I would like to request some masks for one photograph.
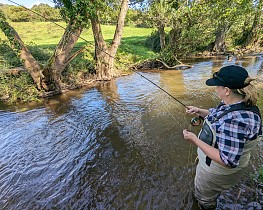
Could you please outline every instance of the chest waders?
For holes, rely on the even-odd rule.
[[[212,170],[221,174],[230,174],[235,172],[247,166],[250,158],[250,151],[256,146],[258,141],[262,136],[262,128],[259,133],[259,135],[255,135],[252,139],[249,139],[249,141],[245,143],[243,152],[241,158],[240,156],[239,165],[235,168],[225,167],[213,161],[207,156],[204,154],[202,150],[198,148],[198,154],[199,160],[203,160],[201,162],[208,170]],[[215,148],[219,148],[218,147],[216,140],[216,134],[214,129],[212,129],[212,123],[214,123],[227,114],[231,112],[241,110],[245,110],[253,112],[257,114],[261,117],[259,109],[255,106],[252,106],[248,107],[243,104],[245,103],[241,103],[233,106],[228,110],[227,110],[220,115],[211,122],[209,122],[206,118],[203,124],[203,126],[198,136],[199,140],[200,139],[211,146]]]
[[[256,146],[258,142],[262,137],[262,125],[258,135],[256,135],[245,143],[244,149],[239,161],[239,165],[235,168],[231,168],[227,166],[223,166],[210,159],[199,147],[197,151],[199,160],[196,170],[195,183],[195,195],[199,203],[203,206],[207,208],[214,208],[216,204],[216,199],[219,194],[224,190],[229,188],[234,185],[238,183],[240,177],[244,171],[243,169],[248,165],[250,158],[251,154],[251,150]],[[245,110],[253,112],[259,115],[261,118],[259,109],[256,106],[246,107],[243,102],[242,103],[232,106],[229,110],[227,110],[217,117],[214,121],[210,122],[206,118],[203,124],[203,126],[198,136],[198,138],[213,147],[218,148],[216,140],[216,133],[211,124],[215,122],[228,113],[234,111],[241,110]]]

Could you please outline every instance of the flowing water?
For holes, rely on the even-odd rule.
[[[184,140],[182,136],[182,129],[187,128],[198,134],[200,127],[191,127],[189,123],[191,116],[186,115],[184,107],[139,75],[134,73],[87,90],[75,91],[50,99],[39,105],[19,105],[11,107],[2,105],[0,115],[0,209],[129,209],[198,209],[194,200],[192,191],[195,166],[196,148]],[[192,69],[185,70],[140,72],[145,76],[173,95],[186,105],[193,105],[205,108],[215,106],[219,101],[214,92],[214,88],[210,88],[205,85],[205,81],[223,65],[232,64],[240,64],[247,68],[251,76],[262,77],[263,57],[250,56],[239,60],[227,61],[225,57],[203,60],[192,60],[184,61],[195,65]],[[253,165],[257,168],[263,163],[261,154],[262,147],[255,152]],[[263,111],[263,98],[262,94],[258,105]]]

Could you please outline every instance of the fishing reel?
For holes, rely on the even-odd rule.
[[[190,121],[191,125],[194,126],[200,126],[198,125],[202,124],[202,122],[203,118],[199,116],[195,116],[197,117],[193,117]]]

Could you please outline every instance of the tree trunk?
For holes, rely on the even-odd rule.
[[[254,48],[260,40],[259,41],[260,36],[259,38],[261,28],[261,24],[262,8],[261,9],[263,0],[261,0],[258,5],[257,10],[254,17],[253,23],[251,28],[247,34],[246,38],[244,42],[244,46],[247,46],[251,44]]]
[[[158,30],[160,38],[160,43],[161,49],[164,49],[165,47],[165,33],[164,26],[165,25],[161,24],[158,26]]]
[[[25,45],[16,31],[12,26],[10,26],[8,22],[6,22],[4,18],[0,18],[0,27],[5,34],[8,39],[10,43],[12,48],[17,55],[18,56],[25,67],[25,68],[29,73],[33,79],[36,85],[39,90],[43,88],[45,89],[47,88],[45,84],[43,82],[44,77],[42,73],[42,69],[38,62],[36,60]]]
[[[113,40],[111,44],[110,50],[109,67],[109,68],[113,70],[113,75],[111,76],[115,76],[114,67],[114,57],[116,56],[117,50],[121,42],[122,34],[123,34],[123,30],[125,23],[125,18],[128,10],[128,6],[129,0],[123,0],[120,7],[120,13],[119,11],[118,19],[117,23]]]
[[[216,35],[216,37],[213,48],[213,51],[220,52],[225,52],[225,47],[226,49],[225,42],[226,35],[230,27],[229,28],[228,24],[223,24],[225,25],[219,25]]]
[[[113,40],[111,44],[110,48],[108,48],[102,34],[100,22],[98,16],[98,15],[93,16],[89,19],[91,19],[92,28],[95,42],[95,54],[96,66],[97,80],[108,80],[113,79],[111,78],[115,76],[114,67],[114,62],[116,53],[121,41],[124,24],[125,17],[127,13],[128,7],[128,0],[123,0],[121,4],[120,10],[117,23]]]
[[[106,43],[104,40],[101,29],[100,23],[97,17],[91,17],[91,21],[94,38],[95,44],[95,52],[96,68],[95,66],[97,76],[97,80],[110,80],[112,77],[112,70],[113,69],[109,68],[109,57],[108,48]]]
[[[46,82],[54,89],[58,91],[61,91],[62,87],[61,78],[62,73],[72,59],[69,59],[73,48],[78,40],[79,36],[81,35],[82,29],[81,27],[76,27],[76,22],[72,21],[71,20],[68,24],[66,29],[52,56],[50,58],[45,67],[45,69],[44,74],[46,78]]]

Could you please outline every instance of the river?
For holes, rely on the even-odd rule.
[[[198,209],[192,193],[195,168],[196,148],[183,139],[182,130],[186,128],[198,133],[200,127],[190,127],[191,116],[186,115],[184,107],[158,88],[147,81],[139,75],[134,73],[97,86],[91,89],[74,91],[49,99],[40,104],[23,104],[12,106],[0,105],[0,209],[145,209]],[[203,108],[209,108],[217,105],[219,101],[213,88],[205,86],[205,81],[216,71],[224,65],[233,64],[241,65],[246,68],[251,76],[262,78],[263,74],[263,58],[259,56],[249,56],[229,61],[224,57],[205,59],[195,59],[184,61],[194,65],[192,69],[182,70],[156,71],[140,72],[146,77],[187,105],[193,105]],[[257,201],[254,194],[249,197],[235,196],[231,195],[224,201],[220,201],[223,206],[235,205],[241,209],[246,209],[252,201]],[[261,143],[253,155],[251,167],[252,173],[263,163],[262,154],[263,145]],[[263,95],[261,94],[258,105],[263,112]],[[262,93],[263,86],[258,84]]]

